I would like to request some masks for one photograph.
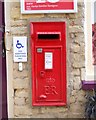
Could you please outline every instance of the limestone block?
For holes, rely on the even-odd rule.
[[[12,0],[11,2],[11,6],[9,7],[14,8],[20,8],[20,1],[18,0]]]
[[[73,33],[84,32],[84,29],[80,26],[69,26],[69,33]]]
[[[70,98],[70,103],[73,103],[75,99],[75,102],[80,102],[78,103],[83,105],[86,101],[85,93],[86,95],[85,91],[81,90],[83,89],[77,90],[78,89],[74,90],[73,90],[71,95]]]
[[[78,7],[84,7],[84,0],[78,0]]]
[[[78,19],[70,19],[69,21],[69,25],[71,26],[73,26],[76,25],[74,26],[78,25],[83,26],[84,24],[84,19],[80,18]]]
[[[32,115],[32,111],[31,107],[30,107],[26,105],[20,106],[14,105],[14,113],[15,117],[17,114],[17,116],[22,115],[27,115],[25,116]]]
[[[23,27],[28,25],[27,20],[11,20],[11,27]]]
[[[42,110],[40,108],[42,107],[38,107],[38,109],[34,107],[32,109],[32,114],[34,115],[39,114],[43,114]]]
[[[55,117],[56,114],[54,114],[50,112],[51,113],[43,114],[34,114],[31,116],[29,117],[31,118],[35,118],[36,120],[36,118],[40,119],[41,118],[43,119],[46,118],[44,119],[48,118],[46,119],[51,118],[56,118],[56,115]]]
[[[28,71],[27,70],[23,70],[22,72],[15,70],[14,69],[13,74],[14,79],[19,78],[23,78],[28,77]]]
[[[70,51],[77,53],[80,53],[80,46],[78,44],[72,43],[71,46]]]
[[[81,90],[78,91],[78,93],[80,96],[84,96],[85,98],[86,94],[86,91],[85,91],[81,89]]]
[[[72,60],[71,58],[72,66],[75,68],[81,68],[85,66],[85,56],[84,55],[75,53],[76,54],[71,54]]]
[[[83,32],[81,33],[75,33],[75,39],[72,39],[73,42],[78,44],[85,43],[84,37],[84,33]]]
[[[71,104],[70,107],[70,112],[74,114],[74,116],[74,117],[78,117],[76,116],[75,115],[78,114],[84,114],[84,107],[78,102]],[[71,117],[72,117],[72,116],[71,115]]]
[[[78,8],[78,12],[77,13],[69,14],[66,16],[70,19],[79,19],[84,18],[84,13],[82,9],[80,8]]]
[[[23,35],[28,33],[28,28],[26,27],[11,27],[11,31],[12,35],[19,35],[23,34]]]
[[[77,120],[85,118],[85,116],[83,112],[81,113],[73,113],[72,111],[68,113],[68,117],[66,118],[73,119],[71,120],[76,119],[77,119]]]
[[[80,12],[78,12],[77,17],[78,18],[84,18],[84,13]]]
[[[72,43],[70,47],[70,51],[76,53],[83,54],[84,56],[85,52],[85,44],[83,42],[81,43],[72,42]]]
[[[16,7],[12,7],[11,12],[11,19],[19,19],[20,17],[20,8]]]
[[[87,99],[83,96],[78,94],[77,99],[78,102],[80,102],[84,103],[86,100]]]
[[[84,18],[84,7],[79,6],[78,8],[78,12],[77,17],[80,18]]]
[[[16,115],[13,117],[17,120],[18,118],[21,119],[26,120],[27,118],[31,118],[29,114],[29,116],[27,115]]]
[[[80,76],[80,70],[78,69],[72,69],[71,74],[75,76]]]
[[[82,68],[81,71],[81,80],[85,80],[85,77],[86,73],[85,68]]]
[[[85,43],[80,43],[80,53],[85,56]]]
[[[27,104],[25,102],[25,98],[15,97],[14,100],[14,104],[19,106]]]
[[[14,62],[16,63],[13,63],[13,70],[14,70],[18,71],[18,67],[19,67],[18,63]]]
[[[28,96],[29,94],[27,89],[17,89],[15,92],[15,96],[17,97],[24,98],[28,98]]]
[[[47,17],[55,18],[53,17],[58,18],[66,18],[66,14],[56,14],[52,13],[54,14],[46,14]]]
[[[68,116],[68,112],[63,113],[55,112],[57,113],[53,114],[55,117],[56,118],[62,118],[60,119],[64,118],[67,118]]]
[[[29,98],[26,98],[25,102],[27,103],[25,104],[29,104],[30,100],[29,102]]]
[[[64,107],[65,106],[61,107],[60,106],[58,107],[50,107],[52,108],[48,107],[40,107],[39,113],[45,113],[45,114],[50,113],[51,110],[51,113],[58,113],[56,112],[61,113],[67,113],[68,112],[68,108],[66,106]]]
[[[72,91],[73,89],[73,78],[71,76],[69,83],[68,82],[68,86]]]
[[[5,41],[6,39],[5,44],[6,50],[8,51],[12,50],[12,37],[10,31],[9,34],[6,30],[6,33],[5,38],[6,36]]]
[[[71,96],[70,99],[70,104],[77,102],[76,101],[76,97],[75,96]]]
[[[26,88],[24,89],[29,88],[29,79],[27,78],[21,79],[23,78],[17,78],[13,80],[13,88],[16,89],[21,89]]]
[[[70,33],[70,38],[73,39],[75,38],[75,34],[74,33]]]
[[[69,14],[65,15],[68,17],[66,18],[73,19],[77,19],[77,17],[76,13],[72,13],[74,14]]]
[[[24,19],[22,20],[26,19],[35,18],[39,18],[37,19],[44,17],[44,14],[20,14],[20,19]]]
[[[80,77],[76,76],[76,78],[75,76],[73,82],[74,80],[74,88],[75,90],[79,90],[81,87],[81,82]]]
[[[78,94],[78,90],[72,90],[71,92],[71,96],[77,96]]]
[[[86,92],[82,90],[79,90],[77,95],[76,96],[76,101],[82,103],[82,105],[85,104],[86,100]]]

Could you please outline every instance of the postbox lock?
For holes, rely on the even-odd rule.
[[[45,76],[45,72],[44,71],[40,71],[40,76],[43,77]]]

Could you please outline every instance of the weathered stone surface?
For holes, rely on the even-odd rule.
[[[81,87],[81,82],[80,77],[74,77],[74,81],[73,79],[74,83],[74,89],[77,90],[75,89],[79,90]]]
[[[16,7],[12,7],[11,12],[11,18],[14,19],[19,19],[20,15],[20,8]]]
[[[21,14],[20,17],[20,19],[28,19],[35,18],[39,18],[37,19],[44,17],[44,14]]]
[[[71,96],[70,99],[70,104],[74,104],[76,101],[76,100],[75,96]]]
[[[80,45],[83,43],[85,43],[84,38],[84,33],[74,33],[75,35],[75,39],[72,39],[72,42],[76,43]]]
[[[81,19],[70,19],[69,22],[70,26],[78,25],[83,26],[84,24],[84,19],[80,18]]]
[[[15,95],[16,97],[20,97],[23,98],[21,97],[28,98],[29,94],[27,89],[18,89],[15,91]]]
[[[13,80],[13,88],[16,89],[21,89],[26,88],[24,89],[29,88],[29,79],[27,78],[22,79],[24,78],[19,79],[21,78],[15,78],[17,79]]]
[[[80,113],[84,112],[84,108],[83,107],[80,103],[76,102],[77,103],[71,104],[70,108],[70,112],[74,114],[74,118],[78,117],[76,115],[76,114],[80,114]],[[77,111],[78,111],[78,112],[77,113]]]
[[[11,34],[14,35],[19,35],[23,34],[23,35],[28,33],[28,28],[23,26],[21,27],[11,27]]]
[[[73,32],[72,33],[84,32],[84,28],[83,28],[80,26],[69,26],[69,33]]]
[[[75,38],[75,33],[70,33],[70,38],[73,39]]]
[[[14,79],[17,78],[22,78],[22,79],[26,77],[28,77],[28,71],[27,70],[23,70],[22,72],[16,70],[15,69],[13,73]]]
[[[78,92],[77,90],[73,90],[72,92],[71,90],[71,96],[75,96],[79,93]]]
[[[66,14],[56,14],[52,13],[54,14],[46,14],[46,18],[47,17],[53,18],[51,17],[55,18],[53,17],[58,18],[66,18]]]
[[[58,110],[58,112],[64,114],[62,113],[67,113],[68,112],[68,108],[63,106],[64,107],[59,107],[61,106],[57,107],[52,107],[54,108],[48,107],[40,107],[39,112],[40,113],[47,113],[45,114],[50,113],[50,111],[53,113],[57,113]]]
[[[75,53],[80,53],[81,51],[80,52],[81,48],[80,50],[80,45],[76,44],[72,44],[70,50],[71,51]]]
[[[14,100],[14,104],[19,106],[27,104],[25,102],[25,98],[15,97]]]
[[[85,68],[82,68],[81,71],[81,79],[84,80],[85,80],[85,74],[86,76]]]
[[[28,25],[28,24],[27,20],[11,20],[11,27],[23,27]]]
[[[80,70],[78,69],[72,69],[72,70],[71,74],[75,76],[80,76]]]
[[[81,54],[75,53],[74,55],[73,53],[71,54],[72,60],[72,66],[75,68],[80,68],[85,67],[85,56]]]
[[[26,105],[20,106],[14,105],[14,114],[18,116],[20,115],[24,115],[29,116],[27,115],[32,115],[32,111],[31,107],[30,107]],[[36,112],[35,109],[34,111]]]

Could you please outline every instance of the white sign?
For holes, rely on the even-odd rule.
[[[77,0],[21,0],[21,13],[25,14],[40,13],[73,13],[77,12]]]
[[[13,51],[14,53],[13,54],[14,58],[14,62],[27,62],[27,37],[25,36],[21,36],[23,37],[13,37]]]
[[[45,52],[45,69],[52,69],[53,67],[53,53],[49,52]]]

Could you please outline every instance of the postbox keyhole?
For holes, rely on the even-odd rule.
[[[40,76],[44,78],[45,74],[45,72],[44,71],[40,71]]]

